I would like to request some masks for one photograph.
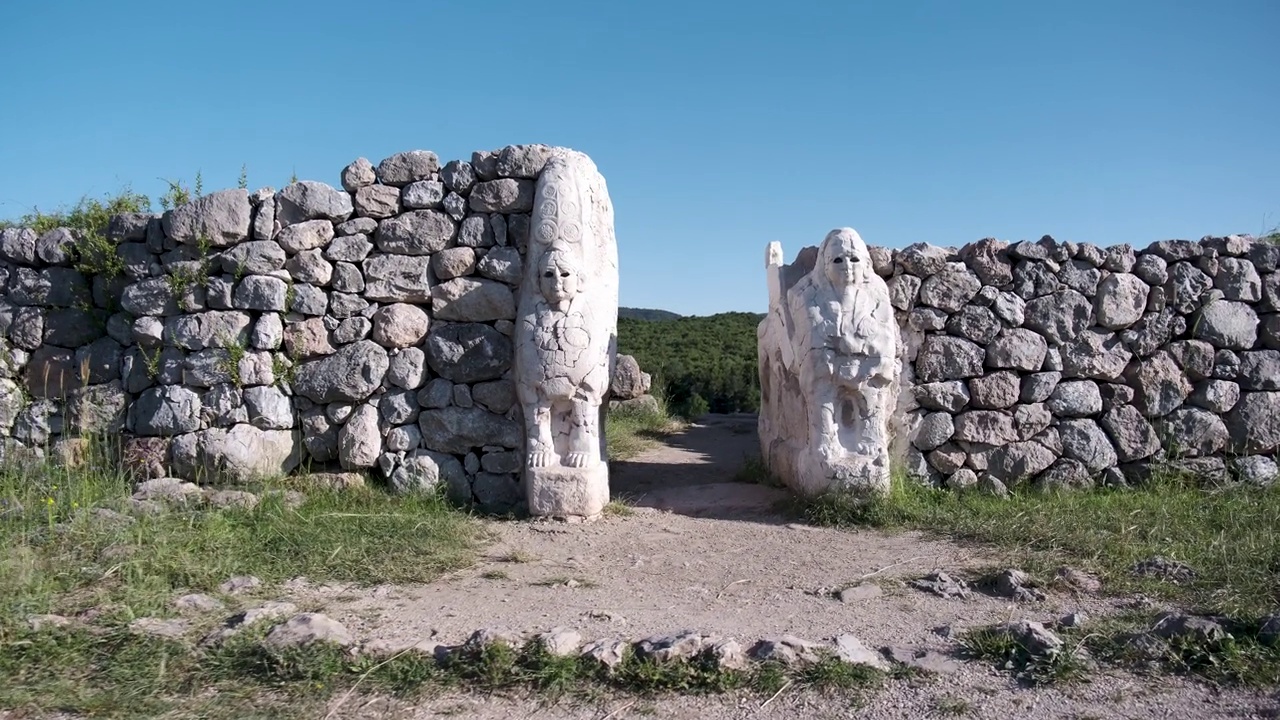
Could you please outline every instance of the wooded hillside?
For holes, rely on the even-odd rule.
[[[634,355],[643,370],[653,375],[655,391],[665,393],[670,411],[693,418],[706,412],[756,412],[759,406],[759,381],[757,367],[757,327],[764,315],[754,313],[732,312],[708,316],[678,317],[670,320],[654,321],[620,317],[618,323],[618,352]]]
[[[618,317],[643,320],[660,321],[677,319],[683,317],[676,313],[664,310],[656,309],[638,308],[620,307],[618,311]]]

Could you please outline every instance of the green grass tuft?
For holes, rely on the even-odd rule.
[[[959,640],[962,651],[967,657],[988,662],[999,668],[1010,670],[1016,677],[1031,684],[1059,684],[1083,680],[1088,672],[1087,662],[1081,655],[1073,651],[1078,643],[1069,643],[1060,651],[1045,655],[1032,653],[1010,634],[993,628],[978,628],[964,633]]]
[[[1094,658],[1138,672],[1149,673],[1159,671],[1197,677],[1216,685],[1236,685],[1260,688],[1273,688],[1280,685],[1280,645],[1267,645],[1259,640],[1260,622],[1226,622],[1229,636],[1216,640],[1176,638],[1165,641],[1148,637],[1145,642],[1134,642],[1132,638],[1145,634],[1154,624],[1155,618],[1140,612],[1128,612],[1093,623],[1085,629],[1065,631],[1065,637],[1077,637]]]
[[[618,409],[609,411],[606,420],[606,442],[609,460],[627,460],[655,446],[658,440],[681,429],[682,423],[673,419],[668,414],[660,399],[657,412],[634,409]]]

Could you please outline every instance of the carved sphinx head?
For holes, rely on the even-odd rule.
[[[824,275],[833,286],[838,289],[865,282],[873,272],[870,255],[864,242],[856,231],[851,228],[840,228],[831,231],[825,238],[820,250],[819,261],[822,265]]]
[[[564,310],[570,300],[577,295],[580,289],[581,279],[578,265],[568,253],[558,249],[553,249],[543,254],[540,260],[538,270],[538,286],[541,293],[548,302]]]

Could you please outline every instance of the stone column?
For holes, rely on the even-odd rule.
[[[819,248],[804,248],[792,265],[784,265],[780,244],[771,243],[765,260],[771,308],[758,330],[762,401],[759,422],[762,455],[770,470],[792,489],[811,495],[841,488],[869,496],[889,490],[889,421],[896,403],[896,385],[899,372],[898,331],[885,282],[875,274],[866,245],[852,228],[831,230]]]
[[[557,148],[538,178],[523,280],[520,287],[515,340],[517,392],[524,417],[526,445],[524,480],[530,515],[561,518],[592,518],[599,515],[609,500],[608,471],[603,423],[605,402],[615,362],[618,295],[618,268],[612,208],[604,179],[586,154]]]

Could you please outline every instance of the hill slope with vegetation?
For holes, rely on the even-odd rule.
[[[759,378],[757,368],[757,327],[764,315],[755,313],[731,312],[707,316],[695,316],[655,321],[620,316],[618,324],[618,351],[635,357],[643,370],[653,375],[655,392],[663,393],[672,413],[692,418],[707,412],[756,412],[759,406]]]
[[[654,321],[661,321],[678,319],[683,317],[676,313],[664,310],[655,309],[639,308],[620,307],[618,311],[618,317],[623,318]]]

